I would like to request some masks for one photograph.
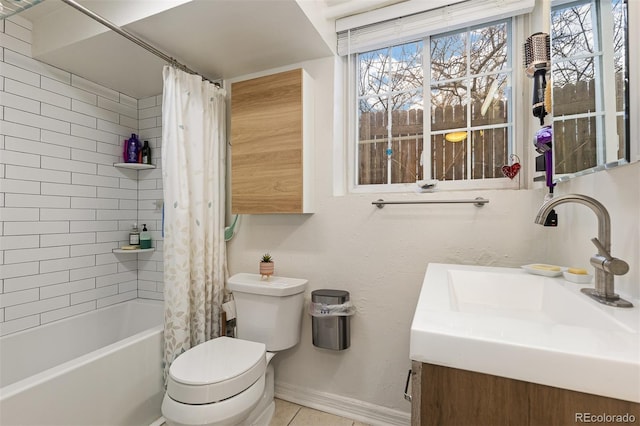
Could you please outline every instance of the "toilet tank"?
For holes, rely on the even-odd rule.
[[[268,351],[278,351],[287,349],[294,346],[299,342],[305,291],[308,280],[273,276],[263,280],[259,274],[240,273],[228,278],[227,286],[233,293],[236,306],[237,337],[246,340],[264,343]]]

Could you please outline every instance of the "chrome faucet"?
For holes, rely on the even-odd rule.
[[[550,199],[541,206],[535,218],[535,223],[543,225],[551,210],[558,205],[566,203],[577,203],[587,206],[596,214],[598,222],[598,237],[591,240],[598,249],[598,253],[591,256],[590,263],[596,268],[595,275],[595,288],[583,288],[581,291],[600,303],[616,307],[633,307],[632,303],[619,297],[614,291],[614,275],[623,275],[628,272],[629,266],[625,261],[612,257],[610,253],[611,247],[611,230],[610,217],[605,207],[598,201],[588,196],[577,194],[567,194]]]

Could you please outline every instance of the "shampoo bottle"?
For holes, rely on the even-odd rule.
[[[148,141],[144,141],[144,144],[141,150],[141,163],[146,164],[152,164],[151,159],[151,149],[149,145]]]
[[[143,228],[140,234],[140,249],[148,249],[152,248],[151,241],[151,236],[146,227],[146,224],[143,224]]]

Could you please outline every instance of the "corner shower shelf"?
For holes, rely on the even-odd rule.
[[[135,253],[152,252],[156,249],[154,248],[149,248],[147,249],[134,249],[130,250],[120,249],[113,249],[112,252],[115,253]]]
[[[156,166],[152,164],[132,163],[113,163],[114,167],[124,168],[138,170],[150,169],[154,169],[157,167]]]

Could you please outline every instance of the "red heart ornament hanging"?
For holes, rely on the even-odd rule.
[[[518,156],[514,154],[510,154],[510,159],[512,163],[511,165],[505,165],[501,168],[503,175],[512,179],[516,176],[521,168],[521,164],[520,164]]]
[[[521,167],[521,165],[517,162],[511,165],[506,165],[502,166],[502,171],[505,176],[511,178],[509,179],[513,179],[518,173]]]

